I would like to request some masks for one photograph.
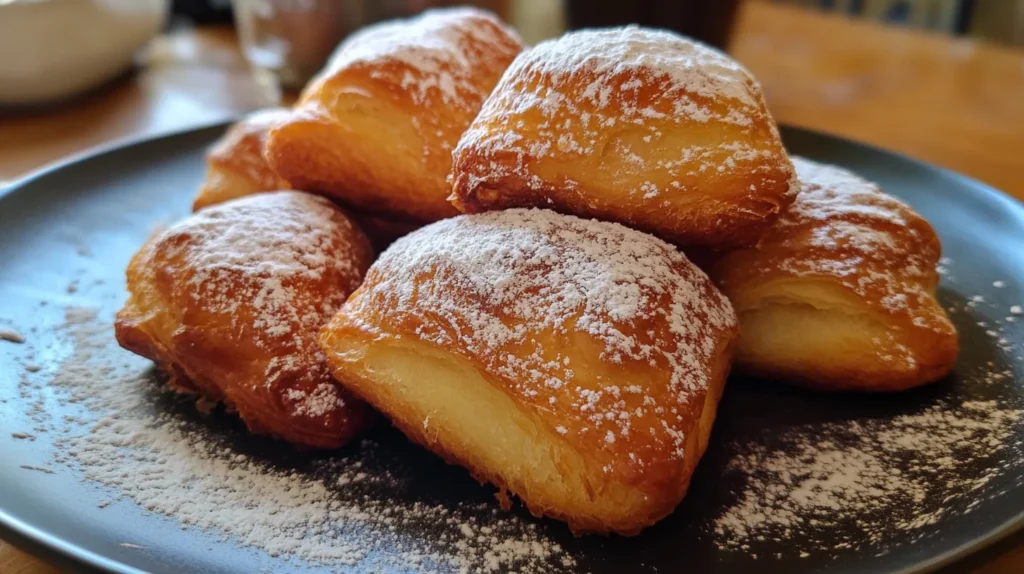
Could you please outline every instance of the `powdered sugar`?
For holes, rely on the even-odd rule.
[[[155,241],[156,251],[171,263],[189,285],[192,299],[208,311],[236,321],[251,321],[251,326],[237,323],[232,328],[250,330],[256,346],[268,348],[271,342],[294,338],[297,350],[316,346],[302,339],[303,334],[314,333],[360,281],[369,258],[369,247],[352,223],[325,199],[299,192],[278,192],[255,195],[205,209],[166,230]],[[308,285],[328,282],[347,287],[322,293]]]
[[[170,381],[175,388],[201,393],[204,399],[222,400],[237,411],[251,428],[279,436],[312,441],[335,441],[364,406],[354,401],[347,409],[343,394],[331,377],[316,341],[316,333],[359,283],[372,255],[367,239],[342,212],[325,199],[301,192],[286,191],[253,195],[205,208],[155,237],[142,248],[129,268],[131,297],[120,315],[123,329],[135,329],[134,325],[176,325],[174,335],[165,328],[139,329],[176,351],[170,359],[188,365],[190,349],[169,344],[171,337],[190,337],[204,346],[213,346],[243,364],[220,372],[196,369]],[[187,377],[208,378],[207,387]]]
[[[967,400],[954,404],[941,403],[918,412],[887,419],[853,420],[791,428],[775,439],[772,449],[759,444],[741,445],[723,480],[744,479],[736,501],[714,520],[715,540],[724,547],[748,549],[766,542],[787,540],[789,551],[827,553],[871,547],[875,550],[922,535],[922,528],[936,523],[950,512],[970,512],[959,501],[970,500],[1003,470],[998,466],[981,475],[966,474],[955,478],[959,469],[998,457],[1004,449],[1021,447],[1006,440],[1014,434],[1024,412],[1000,406],[996,400]]]
[[[329,232],[335,227],[346,227],[341,218],[336,218],[329,202],[311,195],[294,192],[259,194],[227,207],[213,208],[200,212],[167,230],[163,235],[173,235],[185,229],[192,236],[204,242],[204,249],[189,252],[190,264],[203,269],[235,269],[269,278],[278,278],[298,275],[316,279],[321,277],[330,258],[323,252],[330,242]],[[339,258],[339,265],[343,266],[343,273],[356,277],[359,272],[348,258]],[[285,244],[295,249],[280,249]]]
[[[328,273],[337,273],[346,281],[358,284],[364,263],[352,247],[337,240],[339,234],[354,235],[352,223],[338,212],[327,200],[299,192],[278,192],[250,196],[226,205],[219,205],[204,210],[166,230],[156,241],[166,244],[170,257],[182,257],[186,267],[195,271],[188,281],[195,287],[193,298],[210,306],[213,312],[233,313],[243,300],[262,312],[257,319],[257,326],[276,336],[275,329],[291,330],[293,320],[301,324],[304,317],[290,313],[297,293],[284,283],[294,278],[320,280]],[[239,282],[248,292],[240,297],[236,291]],[[248,287],[240,276],[257,282]]]
[[[576,218],[542,210],[513,209],[448,219],[428,226],[394,243],[370,269],[363,292],[347,301],[342,313],[355,318],[360,327],[387,336],[394,317],[414,326],[420,338],[483,362],[521,401],[564,414],[568,433],[576,440],[589,433],[600,449],[626,448],[613,440],[636,431],[670,446],[678,458],[685,438],[677,424],[707,389],[709,364],[736,327],[736,318],[727,300],[712,287],[707,277],[669,244],[621,225]],[[626,367],[638,380],[625,381],[642,391],[631,395],[605,383],[580,378],[574,362],[596,360]],[[557,343],[562,338],[583,335],[596,346],[596,357]],[[618,459],[615,464],[643,465],[645,461]],[[374,315],[377,327],[363,319]]]
[[[864,225],[845,221],[838,221],[829,226],[815,229],[809,243],[811,246],[835,249],[842,245],[848,245],[858,251],[872,251],[876,249],[896,249],[891,237]]]
[[[752,76],[734,60],[707,46],[665,31],[629,26],[621,28],[580,30],[546,41],[532,48],[528,57],[514,65],[523,66],[528,63],[538,71],[560,77],[567,77],[582,69],[593,73],[596,79],[583,88],[582,97],[606,108],[613,91],[632,92],[642,89],[650,82],[665,82],[663,89],[669,97],[688,94],[710,99],[723,97],[751,107],[758,106],[758,97],[751,90]],[[610,80],[616,77],[628,78],[615,87]],[[648,109],[646,116],[657,117],[658,111]],[[697,113],[711,115],[711,110],[701,109]],[[680,98],[681,103],[694,101]]]
[[[793,212],[788,219],[795,220],[802,218],[822,220],[832,218],[838,215],[858,216],[869,221],[889,222],[895,225],[906,225],[908,221],[907,213],[911,210],[906,204],[890,196],[883,194],[877,185],[845,169],[815,162],[801,157],[793,157],[793,161],[798,177],[805,186],[801,193],[806,195],[805,200],[792,207]]]
[[[321,383],[312,392],[307,393],[298,389],[289,389],[289,398],[295,401],[294,413],[301,416],[319,417],[345,405],[337,391],[337,386],[332,383]]]

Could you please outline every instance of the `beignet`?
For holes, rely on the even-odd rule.
[[[206,176],[193,203],[193,210],[260,192],[289,189],[288,183],[278,176],[263,157],[263,150],[270,127],[289,117],[289,110],[282,108],[269,108],[252,113],[231,126],[206,154],[207,168]]]
[[[703,273],[671,246],[651,236],[613,223],[586,220],[542,210],[515,209],[453,218],[427,226],[397,241],[372,266],[364,283],[322,331],[320,343],[338,381],[381,410],[413,440],[499,488],[499,497],[507,508],[506,490],[518,496],[533,513],[567,521],[574,531],[634,534],[670,513],[685,495],[692,472],[705,448],[730,364],[730,347],[739,330],[730,304]]]
[[[237,413],[252,432],[275,436],[299,445],[314,447],[339,447],[367,426],[372,413],[368,406],[341,389],[332,378],[317,344],[317,332],[359,284],[373,256],[366,237],[342,212],[325,199],[298,192],[284,191],[249,196],[204,209],[150,239],[131,260],[127,270],[128,301],[115,320],[116,338],[123,347],[152,360],[170,376],[170,385],[178,391],[197,394],[205,401],[222,402]]]
[[[508,64],[522,48],[518,35],[491,14],[468,8],[430,10],[415,18],[393,21],[365,28],[341,44],[322,72],[305,88],[290,120],[272,130],[266,151],[272,166],[294,187],[327,194],[357,211],[412,223],[427,223],[459,213],[446,201],[451,189],[446,180],[451,166],[451,151]]]
[[[935,267],[942,251],[937,236],[927,221],[905,204],[883,193],[878,186],[842,169],[796,158],[792,159],[803,186],[794,204],[753,248],[737,250],[716,257],[708,267],[712,277],[732,301],[740,317],[742,332],[735,362],[738,371],[823,390],[896,391],[936,381],[952,369],[958,352],[957,332],[935,297],[938,277]]]
[[[571,214],[619,222],[656,235],[677,245],[730,246],[753,244],[795,196],[797,184],[775,124],[765,106],[759,85],[747,71],[723,54],[673,33],[633,27],[578,31],[541,43],[517,56],[453,151],[453,202],[465,213],[519,206],[539,206]]]

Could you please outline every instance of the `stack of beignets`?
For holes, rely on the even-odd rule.
[[[362,430],[370,420],[371,410],[340,388],[330,375],[316,341],[317,331],[358,285],[371,262],[372,252],[365,235],[338,209],[325,199],[298,192],[287,191],[249,196],[205,209],[149,240],[131,260],[126,274],[130,297],[115,321],[117,339],[122,346],[155,362],[171,376],[170,385],[179,391],[197,394],[209,401],[224,403],[237,412],[252,432],[275,436],[306,447],[339,447]]]
[[[323,71],[304,90],[291,118],[271,131],[265,154],[275,170],[295,187],[328,195],[356,211],[411,223],[428,223],[458,213],[446,200],[451,190],[446,181],[451,165],[451,151],[504,70],[523,46],[516,34],[493,15],[473,8],[430,10],[417,17],[370,26],[350,37],[339,47]]]
[[[742,334],[736,362],[737,369],[751,374],[825,390],[897,391],[935,381],[951,371],[958,352],[957,332],[935,297],[940,243],[930,224],[907,205],[883,193],[876,185],[842,169],[793,158],[803,188],[793,206],[762,238],[756,247],[732,251],[715,258],[708,268],[713,278],[733,302],[741,318]]]
[[[631,535],[670,513],[683,496],[706,444],[730,363],[730,347],[738,331],[732,307],[704,274],[668,243],[618,224],[585,220],[548,211],[517,209],[453,218],[427,226],[397,241],[372,266],[364,283],[323,330],[321,344],[338,380],[389,416],[409,437],[468,469],[479,479],[520,496],[534,514],[566,520],[575,532],[617,532]]]
[[[755,79],[728,56],[671,33],[631,27],[569,33],[525,51],[515,33],[489,13],[461,7],[369,27],[346,40],[291,110],[269,110],[245,118],[209,151],[207,178],[194,204],[199,213],[147,242],[128,266],[129,301],[117,318],[117,338],[124,347],[151,358],[172,375],[172,386],[229,404],[251,429],[307,446],[340,446],[366,425],[373,404],[413,440],[497,487],[504,507],[513,493],[534,513],[567,521],[573,531],[634,534],[670,513],[683,497],[705,447],[735,351],[739,370],[824,390],[898,390],[933,381],[950,370],[957,353],[957,333],[935,299],[939,242],[931,227],[910,208],[849,172],[788,157]],[[383,244],[402,232],[428,224],[392,244],[374,264],[366,239],[354,219]],[[700,253],[710,278],[677,247]]]
[[[713,49],[668,32],[628,27],[572,32],[523,52],[511,65],[454,151],[452,201],[466,213],[510,207],[534,206],[619,222],[653,234],[681,246],[731,246],[752,244],[793,199],[798,187],[776,126],[764,104],[759,85],[739,64]]]

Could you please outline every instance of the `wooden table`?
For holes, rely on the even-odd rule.
[[[144,55],[145,67],[101,90],[51,110],[30,111],[19,115],[0,115],[0,185],[57,160],[92,147],[120,139],[164,133],[233,117],[242,112],[270,105],[277,94],[270,93],[255,81],[239,51],[236,36],[230,27],[222,27],[191,32],[181,32],[155,40]]]
[[[741,14],[732,51],[762,82],[772,111],[781,123],[793,124],[874,144],[965,173],[1024,200],[1024,53],[975,42],[932,36],[757,2],[748,2]],[[147,66],[135,76],[56,111],[14,118],[0,117],[0,181],[12,180],[64,156],[114,139],[159,133],[226,118],[267,104],[270,96],[253,81],[239,53],[232,30],[218,28],[178,34],[156,41]],[[1004,543],[993,556],[973,559],[955,570],[988,574],[1024,572],[1024,544]],[[7,574],[49,574],[57,570],[0,542],[0,572]]]

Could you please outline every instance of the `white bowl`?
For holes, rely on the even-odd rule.
[[[36,104],[68,98],[102,84],[126,70],[131,64],[136,52],[161,31],[169,10],[169,0],[0,0],[0,105],[21,105]]]

